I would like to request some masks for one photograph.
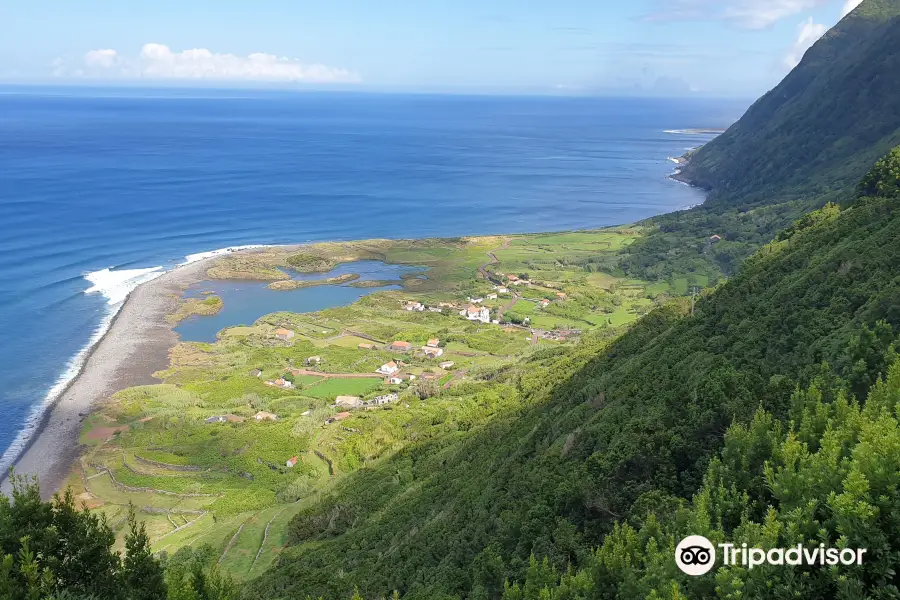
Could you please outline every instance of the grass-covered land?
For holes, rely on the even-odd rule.
[[[86,421],[82,441],[88,449],[70,481],[78,498],[105,515],[120,536],[124,534],[129,503],[135,505],[155,551],[210,545],[220,553],[219,566],[241,580],[263,573],[285,547],[288,522],[352,474],[380,464],[408,445],[451,439],[481,426],[500,413],[518,410],[521,396],[493,379],[534,357],[561,352],[586,335],[607,337],[687,288],[687,284],[646,283],[624,278],[617,267],[618,253],[639,235],[639,229],[617,228],[600,231],[441,240],[327,243],[296,249],[272,249],[223,257],[210,268],[210,276],[260,279],[289,270],[324,271],[339,264],[367,258],[423,266],[423,272],[403,278],[403,290],[375,293],[350,306],[308,314],[265,314],[252,326],[226,329],[215,344],[182,343],[172,351],[170,368],[158,374],[162,384],[120,391]],[[373,410],[353,409],[349,418],[326,425],[326,421],[346,408],[333,406],[338,395],[366,399],[397,392],[401,399]],[[210,297],[185,299],[173,321],[221,306],[221,299]],[[472,322],[458,314],[479,298],[495,323]],[[400,365],[395,384],[375,370],[392,360]],[[426,357],[421,350],[431,339],[439,339],[440,357]],[[397,339],[411,343],[410,352],[395,352],[388,346]],[[315,284],[341,284],[356,277],[318,279]],[[287,340],[275,335],[280,328],[294,332]],[[260,412],[276,416],[276,420],[254,418]],[[291,387],[270,385],[284,377]],[[298,462],[289,468],[287,461],[296,455]]]
[[[197,315],[200,316],[217,314],[224,306],[220,297],[212,295],[208,295],[202,298],[187,298],[180,301],[175,312],[167,316],[167,320],[174,325],[189,317]]]

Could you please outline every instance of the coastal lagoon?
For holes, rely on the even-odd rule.
[[[343,263],[330,272],[305,274],[286,270],[294,279],[302,281],[316,281],[347,274],[360,274],[359,282],[368,281],[388,282],[396,279],[396,284],[373,287],[356,287],[350,284],[326,284],[284,291],[270,290],[265,282],[205,281],[191,286],[185,295],[189,297],[201,297],[210,293],[223,299],[223,309],[215,315],[189,317],[175,328],[182,341],[216,342],[218,332],[228,327],[240,325],[251,325],[263,315],[281,311],[300,313],[317,311],[329,308],[349,305],[364,296],[380,290],[397,289],[401,283],[400,276],[420,273],[422,268],[405,265],[392,265],[377,261],[359,261],[351,263]]]
[[[701,203],[704,193],[666,178],[676,166],[669,160],[715,136],[689,128],[721,128],[739,118],[748,103],[737,100],[455,96],[254,91],[0,86],[0,311],[2,373],[0,377],[0,450],[14,444],[0,461],[3,470],[39,423],[44,410],[79,370],[89,345],[103,335],[130,289],[201,253],[232,246],[378,238],[413,238],[580,229],[627,223]]]

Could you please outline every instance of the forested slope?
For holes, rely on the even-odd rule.
[[[801,215],[830,201],[837,201],[853,187],[879,157],[900,142],[900,84],[896,76],[900,62],[900,0],[867,0],[822,37],[779,85],[755,102],[740,120],[719,137],[691,154],[678,179],[709,190],[707,203],[692,210],[665,215],[649,220],[658,230],[628,250],[622,267],[633,276],[654,279],[699,272],[714,279],[721,273],[729,275],[739,269],[740,261]],[[724,241],[714,245],[707,243],[711,235],[719,235]]]
[[[470,430],[461,422],[456,435],[408,448],[392,458],[363,469],[297,516],[291,526],[291,544],[272,571],[246,588],[246,597],[349,596],[356,587],[365,598],[388,596],[395,590],[407,598],[500,597],[509,581],[508,597],[536,598],[543,587],[559,586],[559,574],[570,568],[585,570],[565,577],[566,597],[644,597],[651,590],[674,592],[672,585],[693,585],[698,597],[713,595],[712,578],[678,584],[673,563],[659,547],[693,522],[721,535],[766,517],[766,507],[781,500],[778,489],[766,484],[763,462],[772,455],[783,459],[785,469],[797,467],[776,450],[799,435],[813,454],[819,449],[829,419],[856,411],[894,356],[892,346],[900,319],[900,197],[896,194],[900,151],[877,165],[858,199],[854,193],[843,198],[844,210],[832,204],[804,218],[749,260],[737,276],[699,301],[693,315],[686,304],[657,310],[613,343],[595,337],[572,351],[549,352],[511,370],[495,373],[481,384],[486,403],[492,394],[519,395],[523,406],[517,414],[500,415],[482,429]],[[861,416],[830,460],[849,458],[815,485],[796,490],[784,513],[811,528],[819,514],[787,514],[792,507],[819,506],[847,491],[844,482],[854,445],[862,442]],[[871,568],[860,576],[856,590],[873,590],[889,581],[897,552],[896,514],[870,519],[859,535],[884,546]],[[718,493],[720,479],[729,494],[719,513],[695,509],[686,501]],[[839,582],[828,580],[806,588],[791,587],[802,597],[821,597],[822,590],[836,591]],[[887,480],[878,482],[879,506],[894,507],[898,490]],[[896,435],[894,415],[880,412],[873,416],[886,439]],[[765,438],[720,455],[728,427],[730,443],[753,435]],[[822,526],[821,536],[847,534],[847,529],[831,522]],[[577,585],[593,591],[574,596],[569,588]],[[795,392],[814,383],[817,387],[805,395]],[[668,519],[673,523],[664,530],[656,523]],[[886,400],[879,404],[889,413],[893,405]]]

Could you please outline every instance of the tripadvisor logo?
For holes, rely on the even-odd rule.
[[[810,566],[861,565],[866,549],[840,548],[828,548],[823,544],[810,548],[798,544],[789,548],[774,548],[767,550],[745,544],[722,543],[715,546],[705,536],[691,535],[680,541],[675,550],[675,560],[678,567],[685,573],[692,576],[702,575],[710,571],[716,564],[717,546],[722,555],[722,565],[727,566],[738,565],[746,567],[750,570],[761,565],[783,565],[794,566],[805,565]]]

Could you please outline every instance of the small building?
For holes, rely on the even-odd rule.
[[[721,236],[717,235],[714,235],[710,236],[709,241],[710,244],[714,244],[719,242],[722,240]]]
[[[416,375],[412,374],[407,374],[407,377],[409,381],[413,381],[416,379]]]
[[[449,369],[453,367],[455,363],[452,361],[444,361],[439,364],[440,369]]]
[[[486,296],[486,298],[489,300],[495,300],[498,298],[498,294],[496,293],[491,293]]]
[[[367,342],[363,342],[359,344],[358,345],[358,349],[367,350],[371,350],[375,348],[375,344]]]
[[[506,294],[509,292],[508,288],[501,286],[497,288],[498,295],[499,294]]]
[[[479,321],[487,324],[490,320],[490,312],[488,308],[483,306],[479,307],[471,303],[467,308],[459,313],[462,316],[471,321]]]
[[[400,377],[394,376],[390,378],[389,378],[388,382],[393,385],[398,385],[402,383],[403,381]]]
[[[294,456],[292,457],[286,461],[286,467],[291,468],[293,468],[297,463],[299,459],[298,456]]]
[[[469,298],[469,302],[472,304],[479,304],[483,303],[484,299],[485,298]]]
[[[278,416],[272,413],[264,411],[259,411],[254,415],[254,419],[259,422],[265,420],[274,421],[278,421]]]
[[[307,416],[311,415],[312,411],[313,410],[309,409],[301,413],[301,416]]]
[[[428,311],[434,313],[441,313],[442,311],[442,309],[438,307],[428,307]]]
[[[438,306],[441,308],[454,308],[457,306],[453,303],[445,302],[440,302]]]
[[[319,356],[311,356],[306,359],[306,364],[309,365],[317,365],[321,363],[321,357]]]
[[[432,338],[427,341],[426,345],[427,347],[436,348],[440,345],[440,340],[436,338]]]
[[[411,348],[411,343],[404,341],[395,341],[390,344],[389,349],[396,352],[408,352]]]
[[[422,379],[425,380],[433,380],[437,379],[437,374],[430,372],[426,372],[422,374]]]
[[[425,310],[425,306],[418,302],[407,302],[404,308],[408,311],[422,312]]]
[[[555,294],[558,299],[562,300],[566,300],[568,295],[563,292],[558,292]]]
[[[350,417],[352,413],[345,411],[333,415],[333,419],[336,421],[341,421],[346,419]]]
[[[210,424],[215,423],[222,423],[227,422],[227,418],[224,416],[213,416],[206,419],[205,422],[206,423]]]
[[[549,307],[550,301],[547,299],[542,299],[539,303],[539,304],[542,308],[546,308],[548,305]]]
[[[280,340],[286,341],[291,339],[295,336],[295,332],[291,330],[283,328],[279,328],[275,330],[275,337]]]
[[[399,366],[394,361],[390,361],[377,369],[378,373],[389,376],[393,375],[399,371]]]
[[[443,348],[435,347],[424,347],[423,350],[426,357],[432,359],[439,357],[443,354],[444,350]]]
[[[377,405],[381,405],[395,402],[399,399],[399,395],[395,393],[392,393],[384,395],[378,396],[372,399],[370,403]]]
[[[356,396],[341,395],[336,397],[335,402],[335,406],[343,408],[351,409],[360,407],[363,404],[360,398]]]
[[[262,371],[259,369],[254,369],[249,372],[250,377],[256,377],[258,378],[262,376]]]
[[[519,280],[518,276],[510,274],[510,275],[507,276],[508,281],[513,282],[515,282]]]

